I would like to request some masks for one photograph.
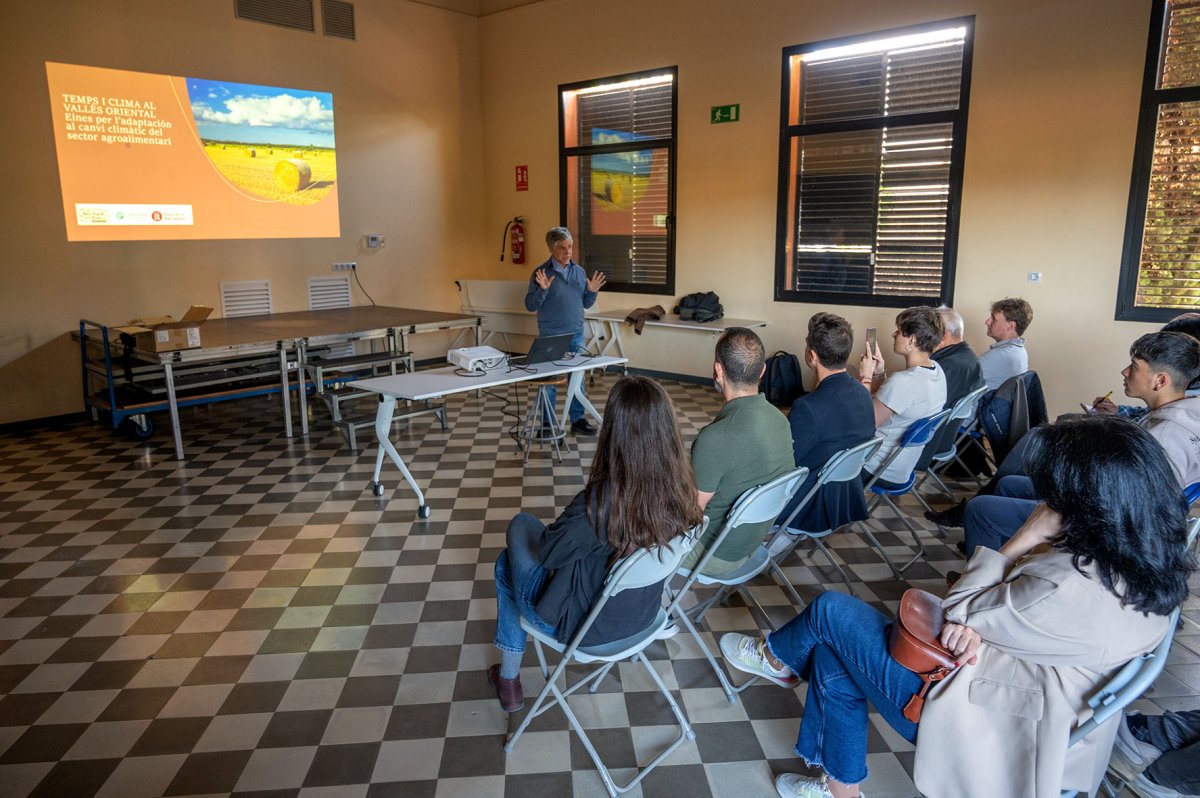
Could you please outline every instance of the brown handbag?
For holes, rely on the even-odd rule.
[[[913,696],[903,710],[904,717],[914,723],[919,722],[926,695],[932,684],[943,679],[958,666],[954,655],[940,643],[939,638],[943,624],[942,599],[918,588],[904,591],[896,618],[890,627],[888,643],[889,654],[902,666],[920,676],[923,683],[919,692]]]

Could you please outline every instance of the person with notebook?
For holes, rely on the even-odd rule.
[[[585,350],[584,327],[584,311],[595,304],[598,292],[606,282],[606,275],[597,271],[589,278],[583,268],[572,260],[573,238],[567,227],[554,227],[547,232],[546,239],[550,257],[532,272],[525,300],[526,310],[536,312],[540,337],[567,334],[573,335],[570,351],[581,351]],[[596,435],[596,429],[584,416],[584,407],[576,400],[571,400],[569,411],[572,432],[583,435]],[[551,402],[556,401],[555,388],[549,388]]]

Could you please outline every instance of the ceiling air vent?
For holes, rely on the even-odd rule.
[[[235,16],[240,19],[251,20],[304,31],[315,31],[312,0],[234,0]]]
[[[352,3],[341,0],[321,0],[321,10],[324,35],[355,40],[354,7]]]

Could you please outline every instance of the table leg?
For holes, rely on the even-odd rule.
[[[185,459],[182,443],[178,403],[174,384],[172,363],[164,363],[164,374],[166,385],[168,401],[176,459],[181,461]]]
[[[569,428],[569,408],[573,399],[579,400],[586,412],[596,419],[598,423],[603,423],[603,419],[582,390],[583,381],[585,370],[580,369],[569,374],[568,385],[561,415],[561,427],[565,430]]]
[[[305,363],[307,356],[306,346],[301,342],[296,351],[297,360],[298,392],[298,403],[300,415],[301,434],[307,436],[309,432],[306,387],[307,375]]]
[[[584,317],[588,328],[588,339],[586,342],[586,347],[589,352],[595,352],[602,357],[610,346],[610,341],[605,341],[605,331],[607,327],[607,322],[603,320],[588,318]],[[600,341],[604,341],[603,346]]]
[[[395,397],[381,395],[375,423],[375,432],[380,447],[377,453],[374,473],[371,488],[375,496],[384,496],[384,487],[381,481],[381,474],[385,453],[400,470],[405,480],[416,494],[418,501],[418,518],[429,518],[431,512],[423,494],[394,445],[389,438],[396,401]]]
[[[281,348],[279,353],[280,357],[280,366],[281,372],[280,376],[285,436],[290,438],[293,434],[291,413],[290,406],[289,385],[287,352],[286,348]]]
[[[621,335],[622,322],[614,320],[610,320],[606,322],[609,334],[609,340],[600,354],[603,356],[607,355],[612,347],[616,347],[618,354],[621,358],[626,358],[626,356]],[[621,365],[622,374],[628,375],[628,365],[626,363]]]

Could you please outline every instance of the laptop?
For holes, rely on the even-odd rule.
[[[562,359],[566,353],[574,336],[570,334],[540,337],[533,342],[527,356],[515,359],[522,364],[528,366]]]

